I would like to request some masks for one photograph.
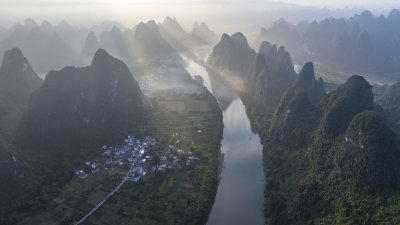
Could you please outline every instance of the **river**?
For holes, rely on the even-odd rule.
[[[262,163],[262,147],[258,135],[252,132],[249,119],[246,114],[244,106],[240,98],[235,98],[223,112],[224,130],[221,150],[224,154],[225,166],[218,188],[217,195],[208,220],[207,225],[223,225],[227,224],[232,225],[260,225],[264,224],[263,208],[264,174]],[[192,76],[199,75],[203,77],[205,86],[211,91],[210,79],[204,66],[194,62],[189,62],[187,70]]]

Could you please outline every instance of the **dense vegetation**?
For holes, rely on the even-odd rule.
[[[243,71],[237,75],[241,75],[245,85],[241,95],[254,129],[258,131],[262,140],[264,150],[264,165],[266,178],[265,191],[265,216],[267,224],[371,224],[382,223],[395,224],[399,222],[398,218],[400,193],[397,189],[400,169],[400,139],[386,124],[382,108],[375,103],[371,85],[361,76],[352,76],[342,85],[326,94],[323,79],[316,80],[312,63],[306,63],[295,81],[291,80],[292,69],[290,59],[281,48],[276,55],[276,47],[264,42],[248,70],[247,76],[243,76]],[[220,74],[220,79],[227,83],[230,88],[239,88],[232,81],[234,77],[224,71],[241,71],[233,65],[238,65],[232,57],[227,55],[240,49],[233,45],[228,45],[228,37],[224,37],[214,50],[209,64]],[[397,100],[396,89],[392,88],[392,97],[385,96],[388,102]],[[356,40],[364,43],[362,38]]]
[[[84,68],[76,68],[68,67],[58,71],[51,71],[47,76],[43,86],[34,92],[17,134],[7,151],[14,153],[7,160],[12,159],[16,163],[13,176],[18,184],[14,191],[8,193],[20,197],[7,200],[8,204],[2,204],[1,213],[2,224],[13,223],[15,219],[21,218],[23,212],[29,213],[40,208],[51,199],[58,189],[72,178],[74,165],[81,163],[101,145],[115,142],[130,134],[144,135],[149,132],[148,124],[150,117],[146,100],[141,92],[138,84],[124,63],[112,57],[105,50],[99,49],[95,55],[91,65]]]
[[[96,53],[90,66],[82,68],[67,67],[59,71],[50,71],[43,85],[32,97],[26,116],[26,131],[28,138],[42,146],[51,146],[62,142],[66,145],[73,140],[97,143],[99,146],[99,140],[109,142],[121,137],[125,133],[143,131],[148,115],[147,102],[141,91],[137,82],[129,71],[128,67],[121,61],[111,56],[104,50],[100,49]],[[86,137],[82,134],[92,134]]]
[[[400,132],[400,82],[397,82],[387,89],[384,93],[382,97],[378,99],[378,103],[382,106],[385,112],[386,118],[387,116],[387,121],[390,126],[398,132]]]
[[[262,109],[257,113],[264,111],[268,114],[272,114],[274,110],[279,103],[280,99],[285,91],[294,83],[296,76],[289,53],[282,46],[278,49],[276,45],[272,45],[267,42],[263,42],[252,65],[249,70],[246,77],[246,90],[242,97],[246,99],[245,102],[248,107],[253,106],[254,110]]]
[[[157,135],[161,142],[161,146],[165,148],[171,144],[176,145],[180,148],[192,151],[194,155],[199,156],[200,160],[192,165],[169,171],[165,174],[152,175],[144,181],[137,184],[128,184],[114,197],[90,218],[88,224],[100,222],[107,224],[180,224],[184,225],[191,224],[204,224],[208,218],[214,201],[218,186],[218,171],[221,141],[223,128],[222,113],[215,98],[202,86],[199,93],[185,94],[172,94],[168,92],[161,92],[154,96],[155,116]],[[197,130],[203,130],[200,135]],[[115,214],[119,216],[110,216]]]
[[[373,95],[371,86],[360,76],[352,76],[347,82],[327,95],[318,103],[313,104],[304,88],[300,88],[295,85],[286,92],[275,112],[269,127],[265,125],[257,126],[261,133],[264,150],[264,164],[266,176],[265,203],[266,224],[369,224],[384,223],[395,224],[399,222],[398,214],[400,194],[397,187],[400,168],[400,139],[385,123],[381,115],[374,111]],[[300,74],[297,82],[302,78]]]
[[[219,43],[214,47],[212,53],[208,59],[207,64],[218,70],[227,70],[238,76],[243,78],[247,72],[256,55],[255,51],[249,47],[246,37],[242,33],[238,32],[230,36],[224,33]]]
[[[23,113],[27,106],[31,93],[42,85],[42,81],[32,69],[28,61],[22,54],[21,49],[15,48],[5,52],[0,70],[0,122],[1,126],[0,131],[0,201],[3,203],[13,202],[20,188],[20,181],[22,173],[22,169],[15,155],[10,149],[12,145],[12,138],[17,129],[18,125]],[[0,204],[0,216],[2,216],[3,209],[7,209],[11,206],[7,204]]]
[[[156,148],[152,154],[156,156],[170,145],[192,152],[194,156],[198,156],[200,160],[189,166],[185,166],[185,156],[181,160],[183,165],[170,169],[166,173],[160,172],[151,173],[142,178],[139,183],[126,182],[116,194],[106,201],[104,205],[83,223],[86,224],[191,224],[204,224],[212,207],[218,186],[218,161],[223,127],[221,111],[215,98],[203,87],[193,80],[187,79],[184,85],[191,88],[191,93],[185,93],[168,90],[158,91],[151,98],[153,115],[151,135],[157,138],[158,143]],[[79,220],[117,186],[128,168],[115,168],[101,171],[84,179],[75,177],[62,188],[59,193],[40,211],[24,219],[20,224],[60,223],[69,224]]]
[[[27,59],[23,55],[20,49],[15,48],[5,52],[3,58],[2,64],[0,68],[0,124],[2,125],[0,129],[0,137],[1,141],[5,146],[15,131],[21,117],[28,104],[31,94],[42,85],[43,82],[32,69]]]
[[[224,34],[218,44],[214,47],[212,52],[207,61],[209,76],[212,82],[213,92],[217,97],[221,105],[222,109],[226,108],[239,92],[248,112],[256,123],[264,123],[266,117],[270,117],[278,104],[283,93],[294,83],[296,76],[290,56],[283,46],[278,47],[267,42],[262,43],[257,53],[249,47],[247,40],[241,33],[236,33],[231,36]]]
[[[139,24],[132,30],[122,30],[116,22],[110,31],[101,31],[98,39],[94,32],[88,35],[82,54],[86,58],[95,54],[91,64],[85,67],[69,67],[48,73],[44,82],[35,75],[26,59],[17,63],[20,67],[10,72],[2,67],[0,71],[0,121],[3,121],[1,132],[6,131],[10,120],[16,131],[9,136],[0,135],[0,201],[0,224],[14,224],[28,218],[27,224],[38,223],[29,220],[32,215],[44,216],[39,212],[46,212],[58,223],[68,224],[94,205],[95,200],[86,198],[106,193],[116,182],[107,182],[107,176],[79,187],[73,177],[73,170],[88,158],[98,154],[97,148],[104,144],[112,144],[131,134],[138,136],[153,135],[162,140],[163,147],[176,143],[168,137],[175,131],[186,132],[185,146],[202,158],[200,165],[175,171],[169,171],[167,177],[159,174],[150,177],[143,190],[138,185],[136,191],[123,193],[121,200],[125,200],[125,194],[130,195],[141,191],[147,199],[157,198],[161,205],[172,199],[178,203],[173,206],[173,211],[158,217],[165,223],[175,224],[182,219],[181,210],[187,211],[184,221],[196,224],[204,223],[213,204],[218,182],[218,161],[222,128],[222,118],[220,109],[214,97],[205,90],[191,95],[182,90],[183,96],[174,96],[177,90],[170,90],[156,100],[144,96],[125,63],[111,56],[104,50],[96,50],[100,47],[104,47],[114,55],[125,60],[138,78],[145,73],[158,73],[155,83],[163,83],[160,88],[183,85],[190,90],[202,88],[199,84],[192,80],[187,72],[181,77],[182,59],[171,44],[187,37],[197,45],[213,41],[214,35],[205,24],[195,26],[192,33],[183,32],[181,37],[168,24],[180,27],[175,20],[167,18],[166,23],[157,25],[154,21]],[[61,60],[63,65],[80,65],[83,59],[77,55],[71,63],[69,47],[57,36],[65,22],[53,28],[45,20],[39,28],[32,19],[27,19],[24,25],[18,25],[10,37],[0,43],[0,47],[15,43],[29,50],[29,54],[36,48],[45,49],[42,44],[49,44],[55,48],[44,52],[53,56],[45,62],[41,61],[43,57],[36,57],[34,63],[42,72],[50,68],[60,68]],[[168,102],[172,99],[188,103],[186,112],[175,115],[176,111],[156,106],[160,102]],[[175,183],[176,177],[181,177],[186,182],[161,196],[156,194],[162,183]],[[23,105],[15,100],[10,90],[18,90],[18,94],[25,94]],[[151,212],[144,211],[138,216],[144,220],[160,221],[151,217]],[[64,212],[64,207],[72,207],[71,204],[80,212],[72,218],[68,210]],[[26,81],[15,79],[11,76],[28,73],[30,80]],[[50,40],[43,33],[44,28],[54,32],[54,40]],[[192,136],[198,135],[196,128],[207,130],[207,134],[198,139]],[[78,186],[80,190],[69,192],[63,188]],[[65,205],[59,203],[56,196],[66,197]],[[51,54],[64,48],[66,54]],[[33,40],[34,46],[28,46],[26,40]],[[19,105],[16,110],[9,108],[13,104]],[[72,32],[64,36],[70,41],[69,35],[77,35]],[[44,38],[39,40],[32,33]],[[136,206],[144,208],[142,202]],[[3,139],[7,139],[6,148],[4,144]],[[77,200],[75,194],[81,196]],[[156,117],[153,112],[159,113]]]

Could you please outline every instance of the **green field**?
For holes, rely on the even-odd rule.
[[[123,176],[123,172],[126,172],[126,168],[114,169],[107,170],[101,169],[97,174],[89,175],[86,179],[82,179],[76,176],[63,188],[58,196],[50,202],[44,210],[39,215],[22,220],[21,224],[70,224],[71,221],[78,220],[82,217],[99,202],[111,191],[118,185]]]
[[[147,175],[137,183],[127,181],[118,192],[109,199],[93,214],[82,224],[200,224],[204,223],[212,206],[217,188],[218,157],[219,157],[223,126],[221,112],[217,103],[213,96],[207,92],[203,92],[188,94],[177,94],[166,91],[153,94],[152,100],[153,110],[154,136],[160,144],[156,147],[160,149],[166,148],[170,145],[174,145],[179,149],[190,151],[201,159],[189,166],[185,165],[170,169],[166,173],[158,172]],[[46,207],[36,215],[25,219],[21,224],[72,224],[81,218],[103,199],[110,192],[117,186],[128,169],[127,167],[116,167],[107,171],[103,169],[85,179],[74,177]]]
[[[178,148],[192,151],[194,155],[199,156],[200,160],[192,165],[170,170],[165,173],[158,173],[146,177],[140,183],[129,183],[123,186],[119,192],[108,201],[83,224],[203,224],[207,218],[215,196],[217,185],[217,160],[220,153],[220,145],[222,130],[222,118],[217,104],[211,95],[198,94],[184,95],[170,95],[166,92],[155,94],[153,101],[153,105],[155,109],[155,121],[157,132],[157,138],[162,146],[173,144]]]
[[[396,80],[380,74],[372,74],[353,72],[347,72],[338,70],[322,64],[314,63],[315,73],[316,79],[322,78],[325,83],[325,91],[331,91],[335,89],[340,85],[344,83],[349,78],[354,74],[361,75],[367,79],[374,87],[374,92],[375,96],[379,96],[383,94],[383,92],[387,89],[389,85],[393,84]]]

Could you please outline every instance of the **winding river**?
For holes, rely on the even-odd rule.
[[[246,114],[244,106],[240,98],[235,98],[223,112],[224,127],[222,145],[221,149],[224,154],[224,159],[225,167],[222,172],[222,178],[220,181],[215,201],[207,223],[207,225],[245,225],[249,224],[254,225],[260,225],[264,224],[263,208],[264,174],[262,163],[262,148],[258,135],[252,132],[249,119]],[[187,70],[192,76],[199,75],[203,77],[205,86],[211,91],[211,83],[206,69],[201,65],[195,62],[189,62]]]

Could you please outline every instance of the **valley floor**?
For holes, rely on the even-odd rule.
[[[195,93],[178,93],[167,90],[152,94],[152,102],[154,115],[155,135],[158,142],[157,148],[164,149],[171,145],[191,152],[200,159],[188,166],[184,162],[179,166],[167,169],[165,173],[160,171],[155,172],[141,178],[139,182],[128,181],[98,209],[81,224],[200,224],[205,222],[213,204],[218,184],[218,160],[222,135],[223,125],[221,112],[214,97],[209,93],[205,90]],[[95,174],[83,179],[77,176],[72,179],[48,205],[45,209],[33,216],[23,220],[20,224],[72,224],[78,221],[91,210],[119,185],[129,169],[127,165],[106,170],[102,168]]]

